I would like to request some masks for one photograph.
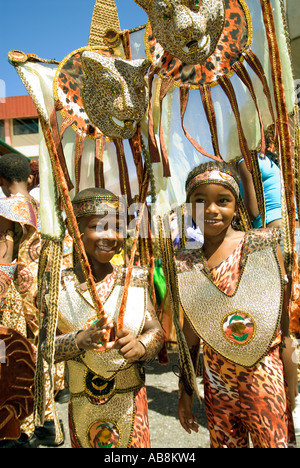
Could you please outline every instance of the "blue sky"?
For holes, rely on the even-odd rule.
[[[27,92],[13,66],[8,63],[7,54],[10,50],[20,50],[26,53],[34,53],[45,59],[55,59],[60,61],[72,51],[84,46],[88,43],[89,32],[95,0],[51,0],[47,3],[39,0],[1,0],[0,37],[0,97],[8,96],[25,95]],[[146,13],[132,0],[116,0],[120,22],[122,29],[129,29],[144,24],[147,20]]]

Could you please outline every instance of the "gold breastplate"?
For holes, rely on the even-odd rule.
[[[99,352],[88,351],[76,359],[68,361],[69,386],[71,395],[70,415],[75,438],[82,448],[98,447],[111,448],[125,448],[130,445],[136,408],[135,401],[135,394],[144,384],[144,380],[139,364],[126,361],[117,350],[103,350]],[[64,333],[68,333],[86,328],[97,319],[96,312],[88,293],[82,294],[77,287],[78,283],[73,275],[64,280],[65,285],[60,295],[59,329]],[[128,292],[127,304],[124,321],[124,328],[130,329],[135,335],[140,334],[144,326],[146,307],[146,275],[144,270],[135,268]],[[119,274],[111,291],[103,304],[107,314],[111,316],[116,325],[119,309],[124,290],[123,275]]]
[[[281,315],[283,290],[281,274],[277,258],[272,247],[249,254],[241,272],[238,284],[233,295],[229,296],[219,289],[204,272],[201,264],[194,263],[190,268],[177,274],[179,297],[185,314],[197,335],[215,351],[227,359],[237,364],[247,367],[252,367],[267,353],[277,332]]]

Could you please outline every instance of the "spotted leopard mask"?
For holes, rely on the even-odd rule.
[[[148,103],[148,90],[146,85],[145,76],[149,67],[150,63],[147,59],[127,60],[116,57],[111,57],[105,56],[93,51],[86,51],[82,53],[82,62],[85,75],[85,80],[82,93],[83,106],[91,122],[106,136],[113,138],[118,138],[127,139],[132,138],[136,131],[137,125],[143,117],[147,109]]]
[[[76,132],[89,138],[94,139],[104,136],[111,139],[131,139],[137,131],[137,125],[141,120],[147,110],[149,94],[145,76],[150,65],[150,61],[146,59],[127,60],[111,55],[110,51],[88,46],[77,50],[65,58],[59,66],[54,79],[54,94],[57,108],[61,113],[64,119],[62,126],[72,126]]]
[[[205,62],[208,57],[213,53],[218,43],[224,27],[225,10],[223,0],[136,0],[134,1],[147,12],[152,29],[154,35],[164,50],[184,63],[191,65]]]

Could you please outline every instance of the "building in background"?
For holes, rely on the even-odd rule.
[[[15,151],[23,154],[31,159],[38,159],[39,153],[39,133],[38,114],[35,106],[29,95],[19,96],[7,97],[1,102],[0,109],[0,153]],[[7,146],[8,151],[5,150]]]

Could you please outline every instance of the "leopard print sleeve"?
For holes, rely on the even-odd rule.
[[[281,236],[280,229],[276,227],[271,228],[259,229],[254,229],[246,232],[245,240],[243,249],[241,263],[244,263],[248,255],[257,251],[266,249],[270,247],[276,250],[280,241]]]
[[[73,359],[81,355],[84,351],[79,349],[76,343],[76,338],[79,332],[71,333],[60,335],[55,338],[54,348],[55,350],[54,359],[55,363],[66,361]],[[41,349],[42,354],[45,360],[46,359],[47,339],[47,326],[48,320],[46,316],[43,321],[42,327],[40,331]]]
[[[81,355],[84,351],[79,349],[76,343],[76,338],[79,332],[75,332],[56,337],[55,342],[55,361],[56,363],[73,359]]]

